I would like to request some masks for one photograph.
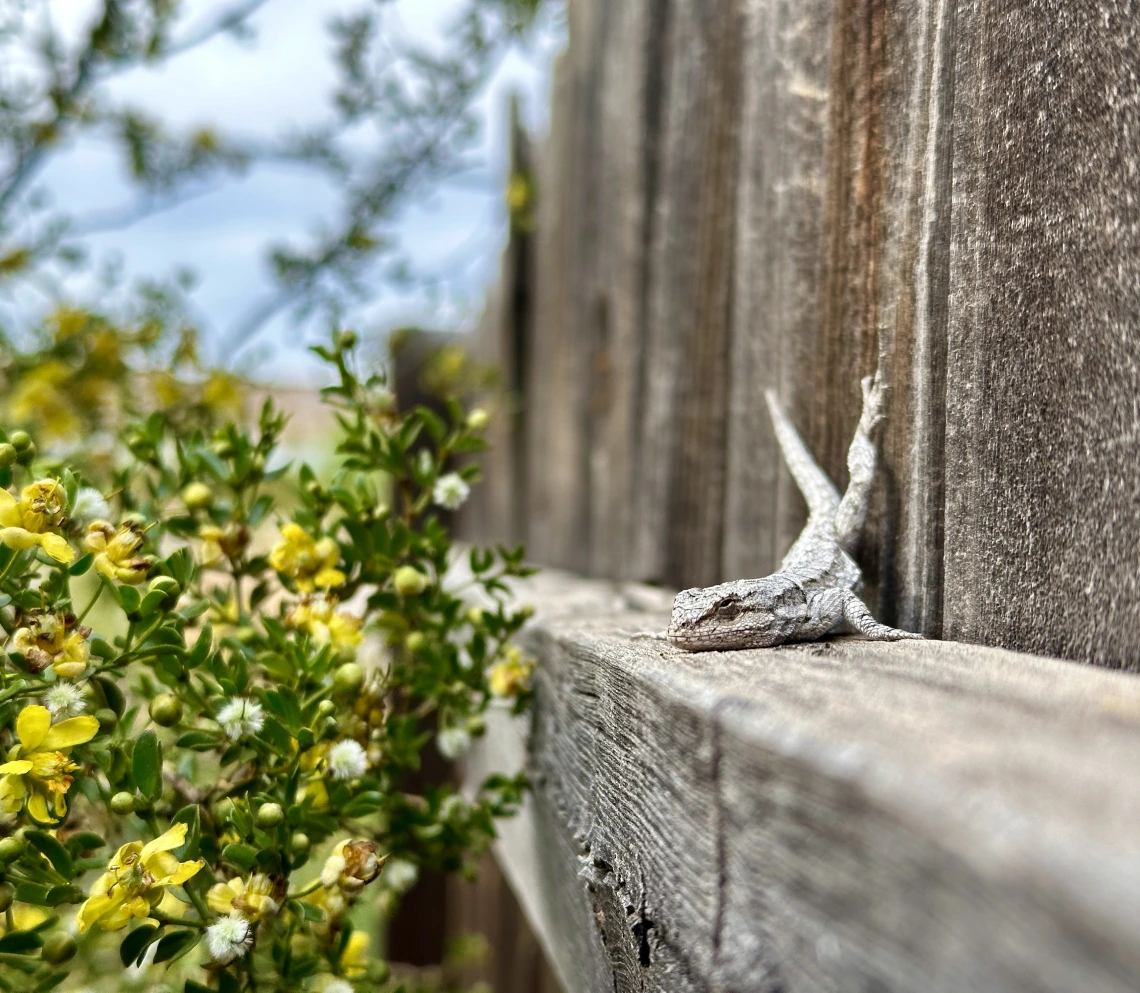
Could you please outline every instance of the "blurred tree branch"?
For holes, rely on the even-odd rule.
[[[177,5],[169,0],[102,0],[88,28],[69,46],[50,16],[50,0],[28,0],[15,15],[0,13],[0,68],[0,89],[0,284],[28,279],[49,261],[75,267],[85,261],[84,239],[96,232],[119,229],[218,189],[229,178],[268,163],[291,163],[312,171],[340,197],[339,214],[302,244],[271,243],[266,254],[274,289],[232,326],[226,340],[226,355],[246,344],[275,316],[292,308],[302,316],[322,307],[337,313],[347,301],[373,294],[382,278],[376,264],[394,245],[388,230],[397,212],[416,190],[468,166],[463,157],[477,132],[472,106],[508,48],[532,25],[542,0],[467,0],[444,55],[396,44],[384,30],[383,13],[392,0],[360,0],[360,8],[330,22],[337,79],[327,120],[266,142],[203,127],[176,134],[143,109],[114,104],[105,83],[130,69],[164,63],[225,34],[251,35],[253,14],[272,7],[270,0],[252,0],[220,5],[192,26],[180,24]],[[138,195],[134,201],[75,219],[49,208],[33,184],[48,162],[80,133],[100,137],[119,149]]]

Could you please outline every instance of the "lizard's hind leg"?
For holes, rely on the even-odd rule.
[[[843,590],[844,596],[843,613],[844,619],[860,633],[871,640],[888,641],[910,639],[919,640],[924,637],[920,634],[896,629],[880,623],[874,619],[866,605],[852,592]]]

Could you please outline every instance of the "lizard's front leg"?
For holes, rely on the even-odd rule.
[[[877,458],[874,436],[878,425],[884,417],[886,387],[878,375],[874,377],[865,377],[861,382],[863,405],[861,416],[848,452],[849,483],[835,514],[835,531],[840,546],[849,554],[853,554],[866,518]]]
[[[837,592],[844,593],[843,616],[860,634],[872,640],[883,641],[906,640],[921,640],[923,635],[890,627],[875,620],[866,606],[853,592],[845,590]]]
[[[923,635],[892,628],[876,621],[866,606],[855,593],[846,589],[831,588],[817,591],[810,595],[808,603],[810,617],[802,626],[795,639],[804,641],[818,639],[834,629],[845,620],[866,638],[879,641],[888,641],[910,639],[921,639]]]

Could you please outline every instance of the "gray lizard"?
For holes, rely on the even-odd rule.
[[[775,574],[765,578],[738,580],[711,587],[684,590],[675,597],[666,639],[675,646],[692,651],[755,648],[818,639],[845,621],[866,637],[876,640],[914,639],[922,636],[878,623],[855,592],[862,585],[862,575],[852,556],[866,517],[876,458],[873,432],[883,417],[885,389],[877,377],[862,380],[863,411],[848,453],[849,485],[842,499],[826,474],[820,469],[770,390],[766,397],[779,444],[790,471],[809,506],[809,521]]]

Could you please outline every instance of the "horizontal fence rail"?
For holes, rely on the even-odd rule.
[[[1140,685],[1129,676],[996,649],[935,642],[873,643],[852,639],[756,651],[689,654],[629,633],[664,626],[668,599],[661,592],[548,572],[520,589],[539,611],[523,640],[539,658],[535,725],[499,714],[468,764],[468,779],[527,760],[536,788],[523,817],[505,824],[496,852],[567,993],[841,991],[1131,993],[1140,987]]]

